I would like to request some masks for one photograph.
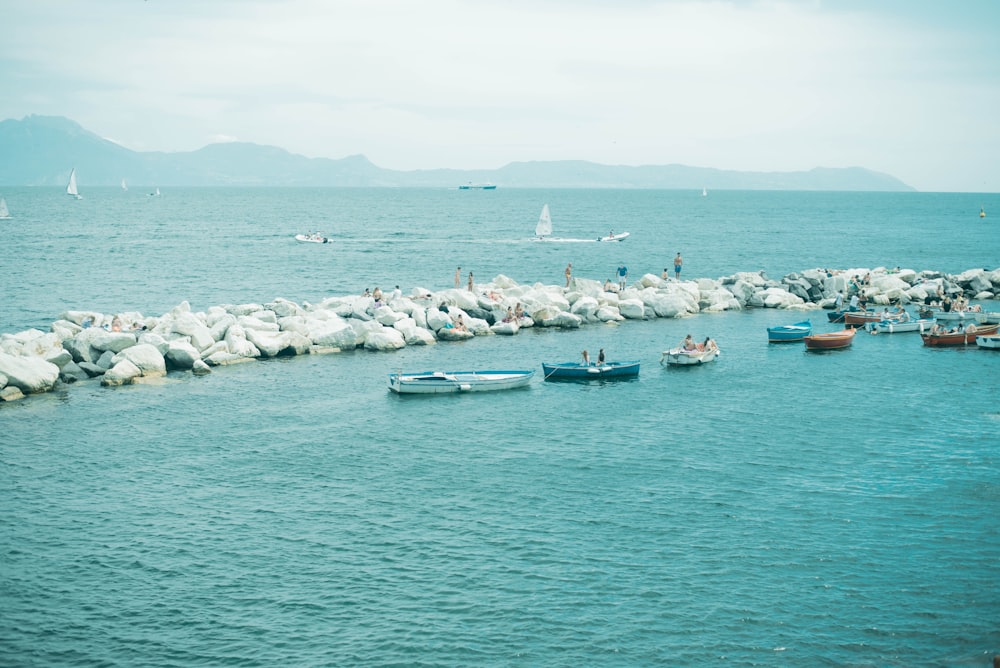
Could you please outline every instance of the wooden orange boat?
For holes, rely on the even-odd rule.
[[[949,346],[976,345],[976,336],[982,336],[991,335],[997,333],[1000,324],[981,325],[969,324],[960,331],[953,333],[940,333],[934,334],[926,333],[921,334],[924,346]]]
[[[848,327],[863,327],[869,322],[879,322],[882,318],[882,313],[873,311],[848,311],[843,313],[843,323]]]
[[[829,350],[850,347],[857,330],[852,328],[848,328],[839,331],[813,334],[804,338],[805,346],[807,350]]]

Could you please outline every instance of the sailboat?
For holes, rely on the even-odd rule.
[[[75,167],[71,171],[68,185],[66,190],[67,194],[73,197],[78,200],[82,199],[78,192],[78,191],[75,173]]]
[[[4,198],[0,197],[0,219],[10,219],[11,217],[6,202]]]
[[[121,181],[121,188],[123,191],[127,191],[128,189],[125,179],[123,178]]]
[[[985,208],[984,205],[981,209],[980,214],[979,213],[980,218],[985,218],[986,216],[985,212]]]
[[[157,187],[154,192],[149,193],[149,196],[161,196],[160,189]]]
[[[553,228],[548,204],[544,204],[535,230],[536,240],[544,240],[552,235]]]
[[[705,188],[703,188],[702,195],[704,197],[708,196],[707,195],[707,189]]]

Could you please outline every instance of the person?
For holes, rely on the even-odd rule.
[[[115,316],[112,321],[111,326],[111,331],[116,332],[121,332],[122,328],[122,323],[119,317]]]
[[[457,316],[454,328],[459,331],[468,331],[468,330],[461,313]]]
[[[696,345],[691,334],[688,334],[683,342],[683,349],[687,351],[691,351],[696,350]]]
[[[565,271],[566,287],[569,288],[572,272],[572,264],[571,262],[566,266]]]
[[[597,360],[597,366],[603,366],[606,360],[605,356],[605,352],[603,348],[600,348]]]
[[[843,308],[844,299],[844,295],[843,291],[839,291],[835,299],[834,306],[834,310],[838,311]]]
[[[858,297],[858,306],[861,311],[867,311],[867,296],[862,292]]]
[[[399,285],[396,285],[391,295],[391,299],[394,300],[398,299],[402,297],[402,292]]]
[[[473,272],[469,270],[468,277],[468,291],[473,292],[474,292],[474,287]]]
[[[506,313],[502,321],[505,322],[512,322],[515,318],[512,307],[508,307]]]
[[[884,308],[880,316],[880,320],[885,321],[893,319],[893,316],[889,313],[888,307],[884,307]]]
[[[952,302],[950,297],[945,296],[941,303],[941,307],[944,312],[950,312],[952,309]]]
[[[661,274],[661,279],[666,280],[667,280],[669,276],[668,269],[664,268]]]
[[[705,351],[710,351],[717,350],[717,346],[713,340],[709,337],[706,337],[704,341],[701,345],[701,349]]]
[[[81,322],[81,327],[85,329],[90,328],[93,324],[93,318],[89,316],[88,316]]]
[[[372,295],[370,289],[366,288],[362,296],[365,297],[371,297]]]
[[[857,294],[853,294],[850,299],[849,304],[848,310],[852,312],[858,311],[860,302],[859,298]]]
[[[617,270],[617,275],[618,281],[619,291],[623,291],[626,286],[626,282],[628,274],[628,269],[624,264],[620,264]]]
[[[372,298],[377,302],[381,302],[383,295],[381,290],[377,285],[372,292]]]
[[[938,322],[934,322],[931,328],[929,333],[932,337],[943,333],[942,329]]]
[[[456,270],[454,277],[454,286],[456,289],[460,287],[461,283],[461,267],[459,266]]]
[[[605,284],[604,282],[603,288],[604,292],[612,292],[616,289],[610,280],[610,279],[606,279]]]
[[[590,367],[591,363],[589,353],[585,348],[582,352],[583,364]]]
[[[674,265],[675,279],[679,280],[682,268],[682,257],[679,251],[674,258]]]

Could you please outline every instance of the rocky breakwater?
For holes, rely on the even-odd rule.
[[[838,292],[863,291],[872,304],[920,302],[939,291],[978,300],[993,299],[1000,293],[1000,270],[970,270],[954,277],[932,271],[874,269],[808,270],[772,280],[762,273],[743,272],[718,279],[677,281],[647,274],[621,292],[609,290],[599,281],[576,277],[569,288],[544,284],[520,285],[503,274],[471,291],[453,288],[434,293],[421,288],[378,302],[367,296],[330,297],[314,304],[277,299],[265,304],[221,305],[194,313],[186,301],[157,318],[133,312],[111,315],[89,311],[67,311],[44,332],[36,329],[0,336],[0,403],[55,389],[58,385],[97,378],[106,387],[152,381],[175,369],[204,375],[214,367],[285,355],[320,354],[360,349],[383,351],[489,335],[512,335],[526,327],[576,328],[588,323],[613,323],[631,319],[672,318],[751,307],[806,310],[831,307]]]

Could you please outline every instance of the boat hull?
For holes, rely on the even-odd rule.
[[[925,332],[930,330],[934,323],[934,319],[919,319],[904,322],[886,321],[872,322],[867,324],[866,327],[869,331],[883,333]]]
[[[530,383],[534,375],[534,370],[482,370],[478,371],[419,372],[413,373],[396,372],[388,374],[388,386],[390,390],[399,394],[437,394],[494,391],[513,389],[526,386]]]
[[[935,312],[935,317],[938,321],[947,322],[959,322],[982,323],[986,322],[987,318],[987,314],[982,312],[960,311],[951,311],[947,312],[941,311]]]
[[[542,366],[545,380],[591,380],[613,378],[628,378],[638,376],[641,362],[637,361],[611,362],[601,365],[586,365],[582,363],[543,363]]]
[[[976,345],[982,348],[1000,350],[1000,336],[996,335],[980,335],[976,337]]]
[[[791,325],[787,325],[768,328],[768,340],[773,343],[792,342],[797,342],[802,340],[807,336],[811,334],[811,321],[803,321]]]
[[[996,333],[1000,325],[988,325],[972,326],[970,325],[967,329],[957,333],[941,334],[921,334],[924,346],[940,347],[953,346],[962,346],[976,343],[977,337],[982,336],[989,336]]]
[[[682,348],[676,348],[662,352],[661,359],[661,365],[668,366],[697,366],[712,362],[718,358],[719,354],[719,350],[698,351],[700,350],[689,351]]]
[[[848,311],[843,314],[843,323],[848,327],[859,327],[864,326],[869,322],[876,322],[881,320],[882,316],[880,313],[867,311]]]
[[[856,333],[855,329],[849,328],[841,331],[823,333],[811,335],[804,338],[805,345],[807,350],[832,350],[846,348],[852,345],[853,340]]]

